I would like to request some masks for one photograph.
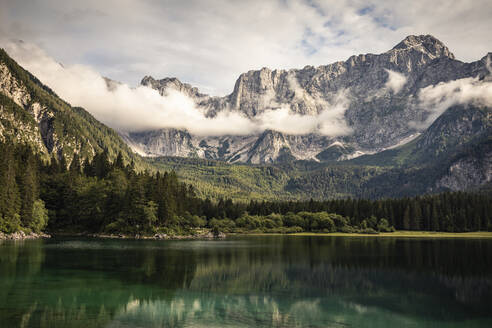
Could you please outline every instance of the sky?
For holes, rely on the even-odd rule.
[[[379,53],[389,50],[406,36],[412,34],[432,34],[446,44],[460,61],[476,61],[492,50],[492,1],[488,0],[406,0],[402,1],[384,0],[270,0],[225,1],[211,0],[179,0],[175,1],[141,0],[0,0],[0,40],[20,39],[41,49],[50,57],[65,66],[82,65],[112,79],[136,86],[146,74],[155,78],[174,77],[198,87],[202,92],[214,95],[230,94],[240,73],[263,67],[288,69],[322,65],[345,59],[354,54],[367,53]]]

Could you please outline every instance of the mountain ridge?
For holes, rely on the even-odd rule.
[[[77,154],[80,159],[91,158],[96,152],[107,151],[109,158],[113,160],[120,151],[127,162],[134,161],[137,167],[159,170],[175,170],[185,181],[196,186],[200,196],[227,197],[238,199],[314,199],[349,197],[376,198],[408,196],[451,190],[477,190],[492,185],[491,107],[471,102],[449,107],[426,128],[408,136],[405,144],[379,148],[378,152],[365,154],[353,135],[336,138],[316,134],[290,135],[268,128],[258,135],[242,136],[198,137],[180,129],[166,129],[138,132],[120,132],[122,139],[116,132],[98,121],[82,108],[72,106],[58,97],[56,93],[18,65],[4,52],[0,52],[0,140],[28,144],[37,152],[69,163]],[[450,77],[444,70],[441,84],[457,76],[473,83],[487,82],[489,78],[490,54],[473,63],[461,63],[441,49],[446,56],[434,59],[426,64],[420,75],[413,77],[413,86],[405,85],[406,94],[387,90],[384,95],[377,94],[378,101],[402,99],[417,85],[432,85],[426,77],[435,78],[434,73],[447,66],[451,71],[456,67],[463,69]],[[123,140],[135,147],[149,147],[143,152],[154,157],[144,160],[130,150]],[[201,95],[197,90],[174,79],[166,79],[166,83],[186,88]],[[379,110],[400,113],[406,109],[398,106]],[[376,107],[368,107],[355,113],[363,116]],[[407,134],[412,131],[407,118],[403,117]],[[378,67],[373,71],[388,75],[384,68]],[[387,81],[375,75],[379,84],[384,85]],[[108,88],[118,85],[107,79]],[[356,59],[355,63],[367,63],[367,59]],[[177,153],[190,159],[171,157]],[[360,92],[381,92],[377,89],[364,90]],[[374,103],[373,98],[362,103]],[[164,151],[170,157],[160,157]],[[210,160],[222,160],[223,164]],[[377,138],[377,132],[370,137]],[[233,165],[225,162],[242,164]]]
[[[156,80],[148,76],[142,80],[142,84],[154,88],[164,95],[168,87],[183,92],[194,100],[198,107],[203,109],[208,117],[214,117],[219,113],[226,110],[238,112],[251,119],[256,119],[264,112],[288,106],[290,112],[302,115],[317,115],[324,111],[328,111],[341,92],[345,91],[346,108],[342,120],[353,133],[346,135],[325,135],[317,133],[305,134],[314,136],[305,139],[317,141],[304,142],[299,137],[280,132],[283,136],[272,141],[269,146],[261,148],[263,152],[251,154],[255,142],[245,142],[254,136],[199,137],[182,130],[189,135],[180,148],[186,149],[186,157],[192,157],[258,164],[270,162],[275,163],[279,154],[277,142],[282,139],[285,147],[296,160],[319,160],[317,155],[327,150],[327,146],[337,141],[353,152],[349,154],[343,154],[331,160],[339,160],[377,152],[396,146],[420,132],[419,128],[409,126],[410,121],[423,125],[432,111],[419,101],[419,94],[424,88],[459,79],[474,77],[482,79],[490,74],[487,64],[491,57],[490,53],[478,61],[466,63],[456,60],[452,53],[441,41],[430,35],[411,36],[407,37],[389,50],[379,55],[371,54],[353,55],[346,60],[316,67],[308,66],[301,69],[275,70],[264,68],[243,73],[237,78],[232,93],[222,97],[212,97],[200,93],[198,89],[175,78]],[[163,149],[168,139],[144,143],[138,138],[133,143],[135,151],[152,156],[183,156],[183,152],[160,151],[150,145],[159,144]],[[202,140],[219,145],[214,148],[202,148]],[[218,150],[228,146],[230,156],[221,156]],[[250,149],[230,147],[232,144],[250,144]],[[308,155],[296,153],[293,149],[311,149]],[[254,135],[257,140],[264,139],[268,131]],[[157,137],[158,133],[149,131],[149,135]],[[268,149],[273,149],[271,154],[264,153]],[[140,131],[139,136],[146,133]]]

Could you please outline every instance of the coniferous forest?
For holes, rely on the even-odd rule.
[[[125,163],[121,154],[111,163],[106,152],[96,154],[92,160],[80,159],[76,153],[68,164],[62,155],[60,160],[53,156],[50,161],[44,160],[26,146],[0,143],[0,222],[0,231],[8,233],[20,230],[36,232],[101,233],[112,233],[150,235],[159,232],[174,234],[192,233],[199,228],[209,228],[215,231],[234,232],[278,232],[283,233],[308,231],[315,232],[360,232],[367,233],[388,232],[396,230],[413,230],[458,232],[492,230],[492,198],[489,193],[446,193],[409,198],[373,200],[355,199],[335,199],[323,201],[265,201],[235,202],[230,199],[202,199],[196,196],[193,186],[181,183],[174,172],[159,173],[137,172],[132,163]]]

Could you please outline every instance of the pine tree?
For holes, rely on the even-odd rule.
[[[50,164],[48,168],[48,172],[51,174],[56,174],[60,172],[61,171],[59,165],[58,161],[54,153],[53,153],[50,159]]]
[[[108,156],[108,152],[105,150],[104,152],[96,154],[97,155],[93,158],[92,165],[94,171],[94,175],[99,178],[103,178],[107,176],[111,169],[111,167]]]
[[[422,216],[422,214],[420,206],[418,202],[418,200],[415,200],[411,202],[410,221],[410,228],[413,230],[420,230],[421,226]]]
[[[30,149],[28,149],[28,153],[26,155],[24,172],[23,173],[20,186],[21,204],[20,214],[22,225],[25,227],[30,227],[33,221],[33,211],[34,203],[38,198],[38,189],[37,172],[35,160],[32,154]]]
[[[437,209],[437,206],[435,201],[432,202],[431,221],[431,230],[434,231],[440,231],[439,220],[439,213]]]
[[[16,181],[16,174],[14,156],[14,151],[12,146],[8,145],[2,149],[3,154],[0,158],[0,186],[3,188],[0,188],[0,230],[6,232],[16,232],[20,227],[20,217],[19,213],[21,204],[21,200],[20,195]]]
[[[123,158],[121,151],[119,151],[117,156],[113,164],[113,168],[119,169],[123,169],[125,168]]]
[[[406,230],[410,230],[410,207],[407,205],[404,211],[403,220],[403,229]]]
[[[74,153],[69,169],[70,172],[74,174],[78,174],[81,172],[81,168],[79,156],[77,153]]]

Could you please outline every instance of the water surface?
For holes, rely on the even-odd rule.
[[[492,327],[492,239],[432,239],[302,236],[246,236],[217,241],[154,241],[75,239],[54,239],[43,241],[4,242],[0,244],[0,327],[322,327]]]

